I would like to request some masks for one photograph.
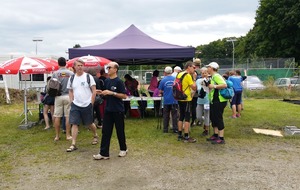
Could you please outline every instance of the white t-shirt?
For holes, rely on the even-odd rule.
[[[89,74],[90,80],[90,85],[88,85],[87,77],[87,73],[84,73],[80,76],[75,75],[71,88],[70,86],[70,82],[71,76],[70,78],[67,86],[69,89],[73,89],[74,100],[73,101],[74,104],[80,107],[86,107],[91,103],[91,99],[92,95],[91,86],[96,85],[94,78],[90,75]]]

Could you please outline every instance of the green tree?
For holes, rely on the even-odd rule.
[[[80,44],[76,44],[72,47],[75,48],[80,48],[81,47]]]
[[[288,0],[284,1],[270,0],[260,0],[260,5],[256,13],[256,21],[252,30],[247,34],[243,48],[246,56],[255,55],[262,57],[295,57],[297,62],[299,62],[300,56],[300,16],[299,12],[300,8],[300,0]]]

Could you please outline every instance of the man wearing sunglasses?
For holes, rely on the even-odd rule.
[[[106,104],[104,116],[103,121],[102,136],[100,150],[99,154],[92,156],[96,160],[104,160],[109,159],[109,152],[110,142],[113,130],[113,126],[115,125],[120,148],[119,157],[124,157],[127,153],[127,148],[125,135],[124,112],[124,105],[122,99],[126,99],[127,97],[124,83],[117,75],[119,67],[118,63],[114,62],[110,62],[106,68],[109,77],[105,81],[105,90],[97,90],[97,94],[105,96],[106,100]]]
[[[187,143],[192,143],[196,142],[196,139],[190,137],[189,134],[190,122],[191,108],[192,94],[192,90],[196,92],[196,82],[195,84],[196,79],[194,74],[195,72],[195,65],[193,62],[189,61],[185,64],[185,70],[177,75],[177,78],[181,78],[181,77],[184,73],[188,73],[183,77],[182,84],[182,88],[187,97],[185,100],[180,100],[178,101],[179,107],[179,112],[180,112],[178,124],[178,141],[182,140]],[[184,130],[184,134],[182,134],[182,130]]]

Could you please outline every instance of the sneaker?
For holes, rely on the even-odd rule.
[[[202,134],[202,136],[208,136],[208,131],[206,130],[204,130]]]
[[[118,156],[121,157],[125,157],[127,154],[128,150],[124,151],[121,150]]]
[[[242,116],[240,114],[236,114],[237,119],[238,118]]]
[[[100,154],[96,154],[98,155],[93,155],[94,160],[105,160],[109,159],[109,157],[103,156]]]
[[[173,129],[173,133],[177,134],[178,132],[179,131],[175,129],[174,131]]]
[[[213,134],[211,137],[206,139],[208,141],[213,141],[219,138],[217,136],[216,138]]]
[[[198,121],[197,124],[199,126],[201,126],[202,125],[201,121]]]
[[[178,136],[178,141],[179,141],[183,140],[183,136]]]
[[[225,140],[220,140],[222,139],[218,138],[215,140],[210,142],[213,144],[225,144]]]
[[[197,140],[193,138],[189,137],[190,138],[186,138],[182,141],[185,143],[195,143]]]
[[[234,115],[230,117],[233,119],[234,119],[238,118]]]

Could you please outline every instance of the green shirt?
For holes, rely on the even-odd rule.
[[[216,85],[222,84],[226,84],[226,82],[224,78],[218,73],[216,73],[212,76],[211,83],[211,84]],[[211,91],[209,93],[209,98],[211,104],[213,102],[213,98],[215,90],[216,89],[211,89]],[[218,95],[220,102],[225,102],[229,100],[227,99],[226,99],[221,96],[219,91],[221,90],[219,88],[218,91]]]

